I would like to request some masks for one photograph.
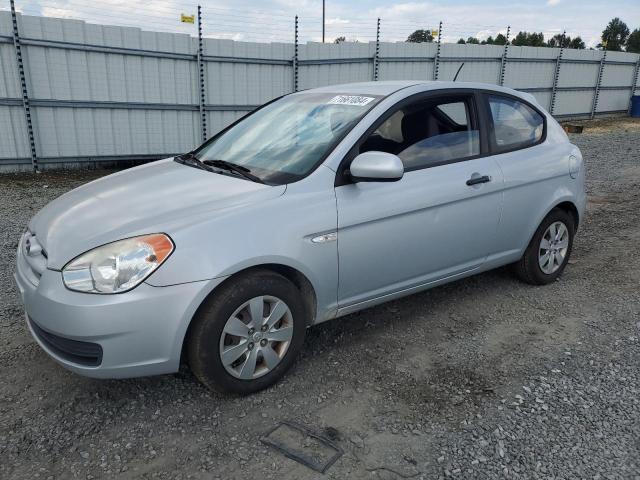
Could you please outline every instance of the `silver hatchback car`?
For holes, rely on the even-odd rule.
[[[123,171],[79,187],[48,204],[31,221],[18,246],[16,279],[24,302],[29,329],[40,346],[59,363],[80,374],[103,378],[119,378],[176,372],[184,357],[195,374],[209,388],[247,394],[272,384],[286,372],[301,349],[307,327],[396,298],[510,263],[523,281],[539,285],[554,281],[567,265],[575,233],[585,210],[583,157],[558,124],[529,94],[491,85],[467,83],[406,81],[361,83],[318,88],[277,98],[231,125],[190,153]]]

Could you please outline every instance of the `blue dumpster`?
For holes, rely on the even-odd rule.
[[[631,117],[640,118],[640,95],[633,95],[631,101]]]

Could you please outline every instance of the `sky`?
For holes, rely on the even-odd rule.
[[[512,34],[521,30],[543,32],[547,38],[564,31],[571,37],[580,36],[589,47],[599,44],[601,32],[611,18],[618,16],[632,29],[640,27],[640,0],[548,0],[532,1],[456,0],[440,1],[326,0],[326,40],[330,41],[339,36],[345,36],[348,40],[375,41],[377,18],[381,19],[381,41],[402,41],[417,28],[437,29],[439,22],[443,22],[443,42],[455,42],[459,38],[473,36],[480,39],[506,32],[507,25],[511,26]],[[250,41],[292,41],[294,16],[299,15],[300,41],[320,41],[322,37],[322,0],[264,0],[260,1],[238,0],[201,0],[204,36]],[[100,1],[78,0],[16,0],[17,9],[26,14],[82,19],[88,22],[138,27],[145,29],[196,34],[196,26],[179,22],[180,14],[195,14],[198,0],[104,0]]]

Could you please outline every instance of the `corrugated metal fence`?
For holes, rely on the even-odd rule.
[[[30,169],[34,154],[40,168],[88,162],[155,159],[190,150],[201,141],[204,119],[209,136],[262,103],[293,90],[346,82],[405,79],[451,80],[462,62],[466,62],[458,80],[495,83],[530,92],[557,117],[628,112],[630,96],[639,87],[639,54],[568,49],[421,43],[352,43],[334,44],[254,43],[204,38],[200,56],[198,39],[184,34],[151,32],[133,28],[96,25],[74,20],[17,15],[15,27],[10,12],[0,12],[0,170]],[[26,116],[31,120],[32,136],[27,126]]]

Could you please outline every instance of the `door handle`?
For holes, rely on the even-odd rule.
[[[483,176],[472,177],[466,181],[466,185],[468,186],[472,186],[477,184],[486,183],[491,181],[491,177],[487,175],[483,175]]]

